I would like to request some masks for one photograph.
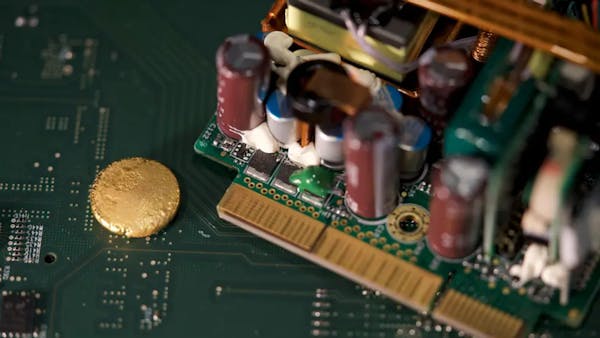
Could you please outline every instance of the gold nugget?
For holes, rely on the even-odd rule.
[[[135,157],[121,160],[112,163],[98,174],[90,191],[90,198],[92,211],[97,221],[111,232],[128,237],[145,237],[156,233],[165,227],[174,217],[180,204],[180,189],[175,175],[166,167],[157,161]]]

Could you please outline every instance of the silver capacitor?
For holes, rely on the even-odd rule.
[[[398,139],[399,155],[399,175],[401,180],[411,180],[417,178],[422,172],[427,156],[427,152],[432,136],[432,130],[423,119],[416,116],[404,116],[399,123],[399,135]]]
[[[297,141],[299,137],[297,129],[297,119],[294,117],[292,111],[288,109],[285,95],[280,90],[276,90],[268,99],[266,105],[267,124],[271,133],[275,139],[284,145],[292,143]]]
[[[317,126],[315,129],[315,144],[316,150],[321,159],[323,165],[335,169],[343,167],[344,160],[343,147],[343,129],[341,124],[336,126]]]

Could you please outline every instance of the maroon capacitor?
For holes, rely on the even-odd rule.
[[[485,187],[489,173],[489,169],[485,161],[477,158],[463,157],[447,158],[438,169],[433,172],[433,196],[430,202],[430,222],[427,235],[427,241],[430,249],[439,256],[450,259],[464,258],[475,251],[479,243],[481,234],[483,202]]]
[[[350,118],[346,119],[343,126],[344,148],[346,177],[346,204],[355,215],[367,219],[375,219],[387,216],[397,206],[397,194],[399,181],[398,162],[398,127],[397,122],[388,112],[374,108],[369,108]]]
[[[268,51],[261,41],[251,35],[236,35],[226,39],[217,51],[216,62],[218,76],[217,101],[217,123],[220,130],[226,135],[235,139],[241,139],[242,132],[256,127],[265,120],[265,114],[260,96],[266,91],[270,66],[270,57]]]
[[[474,68],[470,58],[463,50],[447,47],[441,47],[437,48],[431,48],[420,57],[419,62],[418,74],[420,93],[419,99],[422,107],[429,113],[434,115],[445,116],[454,110],[462,96],[466,87],[470,82],[474,74]]]

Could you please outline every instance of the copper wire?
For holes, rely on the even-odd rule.
[[[478,35],[477,39],[472,51],[472,58],[477,61],[482,63],[486,62],[492,51],[496,43],[498,36],[491,32],[481,30]]]

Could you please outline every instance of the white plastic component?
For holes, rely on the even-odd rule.
[[[547,218],[543,217],[532,210],[528,209],[523,215],[521,222],[524,233],[531,236],[541,239],[548,239],[548,233],[550,222]]]
[[[264,38],[264,44],[270,52],[271,57],[275,63],[272,68],[274,72],[278,74],[281,78],[286,79],[293,68],[300,63],[300,58],[288,49],[293,45],[293,38],[283,32],[277,31],[273,31]]]
[[[295,56],[301,57],[309,55],[316,54],[312,51],[307,49],[298,49],[294,51],[293,52]]]
[[[559,206],[560,189],[562,184],[564,171],[561,165],[552,159],[548,159],[543,164],[536,178],[532,191],[528,209],[522,219],[521,225],[525,234],[535,236],[539,238],[547,238],[550,224],[557,213]]]
[[[510,270],[511,274],[518,276],[520,279],[519,284],[523,285],[530,280],[539,277],[547,263],[548,257],[548,247],[538,244],[531,244],[527,249],[521,266],[513,266]]]
[[[288,146],[288,156],[289,160],[302,167],[315,166],[320,165],[320,158],[313,143],[311,141],[306,147],[302,147],[297,143],[293,143]]]
[[[521,275],[522,267],[521,265],[512,265],[509,270],[509,274],[512,276],[519,276]]]
[[[286,34],[280,31],[273,31],[265,36],[264,40],[264,44],[270,52],[271,57],[277,64],[282,65],[286,65],[292,60],[297,57],[288,49],[293,45],[293,38]]]
[[[300,63],[315,60],[324,60],[339,64],[343,63],[340,55],[336,53],[315,53],[306,49],[300,49],[293,52],[289,50],[293,43],[293,39],[285,33],[279,31],[275,31],[270,33],[265,37],[264,42],[270,53],[272,58],[277,65],[272,69],[279,75],[286,78],[294,67]],[[358,83],[369,88],[374,95],[381,86],[381,81],[374,73],[346,64],[342,64],[346,69],[352,78]]]
[[[324,60],[339,64],[341,63],[341,58],[339,54],[333,53],[312,53],[314,54],[300,56],[300,61],[305,62],[315,60]]]
[[[289,50],[293,43],[293,39],[285,33],[278,31],[270,32],[265,38],[264,43],[269,51],[274,62],[272,69],[280,77],[277,84],[278,87],[285,95],[286,91],[286,81],[289,74],[297,65],[303,62],[314,60],[326,60],[340,64],[342,60],[338,53],[315,53],[306,49],[301,49],[294,52]]]
[[[347,64],[342,64],[342,60],[340,55],[336,53],[315,53],[307,49],[300,49],[293,52],[289,50],[293,43],[293,39],[285,33],[279,31],[275,31],[268,34],[264,40],[264,45],[268,48],[272,58],[276,64],[272,67],[274,72],[280,76],[280,80],[278,84],[279,89],[285,93],[285,81],[294,67],[301,63],[314,60],[324,60],[343,65],[351,78],[357,83],[369,88],[372,95],[375,96],[382,86],[382,80],[372,72]]]
[[[361,69],[348,64],[343,64],[344,67],[354,81],[368,88],[373,96],[376,96],[378,91],[382,88],[382,80],[375,75],[374,73],[367,70]]]
[[[251,130],[245,131],[242,134],[242,142],[250,146],[258,149],[266,153],[274,153],[280,149],[279,143],[277,141],[270,132],[266,122],[264,122],[257,127]]]
[[[561,227],[559,241],[559,252],[560,262],[568,268],[573,269],[582,263],[590,249],[591,245],[591,237],[590,239],[588,228],[584,226],[580,227],[566,225]]]
[[[541,275],[541,278],[544,283],[548,285],[560,289],[560,304],[565,306],[568,302],[569,294],[569,269],[562,264],[557,263],[552,265],[547,266],[543,271]]]

